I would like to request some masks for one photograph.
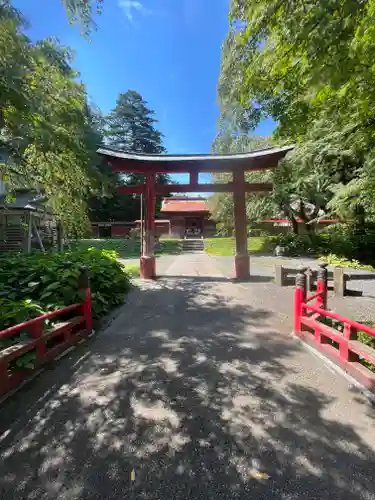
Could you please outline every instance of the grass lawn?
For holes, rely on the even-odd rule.
[[[205,240],[205,250],[208,254],[220,256],[231,256],[235,255],[235,238],[209,238]],[[272,240],[267,237],[249,237],[248,240],[248,250],[250,254],[263,253],[269,253],[272,249]]]
[[[176,255],[180,253],[181,253],[180,240],[181,239],[165,238],[166,239],[160,238],[160,247],[161,247],[159,252],[156,252],[156,255]]]
[[[101,239],[86,239],[76,240],[71,243],[73,249],[87,249],[93,247],[97,249],[113,250],[116,251],[121,259],[132,259],[140,257],[140,241],[134,242],[120,238],[105,238]],[[160,238],[160,251],[155,253],[158,255],[167,255],[180,253],[179,240],[177,239],[165,238],[167,239]]]
[[[127,265],[125,262],[124,266],[126,270],[126,271],[132,278],[136,278],[140,276],[140,264],[135,264]]]
[[[93,247],[99,250],[112,250],[116,251],[121,259],[131,258],[135,258],[139,257],[140,253],[140,245],[137,241],[132,248],[128,240],[112,238],[104,238],[102,239],[83,239],[72,241],[71,245],[73,249],[78,249],[83,250],[88,249]]]

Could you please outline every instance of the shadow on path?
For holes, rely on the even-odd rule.
[[[228,296],[234,285],[219,279],[169,277],[132,293],[124,310],[106,331],[88,346],[79,348],[52,370],[43,374],[6,403],[0,413],[1,458],[0,473],[0,499],[137,499],[141,500],[194,499],[366,499],[375,498],[375,488],[372,474],[375,455],[353,427],[325,415],[336,399],[303,380],[295,382],[299,366],[296,357],[306,355],[293,341],[274,332],[269,323],[269,313],[261,309],[252,309],[236,295]],[[134,468],[135,482],[129,477]]]

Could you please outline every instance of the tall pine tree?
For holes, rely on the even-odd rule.
[[[137,91],[130,90],[119,95],[116,105],[107,118],[104,135],[106,144],[110,147],[124,151],[148,154],[165,154],[166,150],[162,143],[162,134],[156,127],[157,121],[154,111],[149,108],[147,103]],[[91,205],[91,219],[100,221],[121,220],[132,221],[140,217],[140,198],[129,195],[118,195],[115,188],[122,184],[134,185],[144,182],[144,176],[137,174],[130,174],[125,176],[118,175],[113,186],[112,196],[95,200]],[[171,182],[168,175],[158,173],[157,182],[163,184]],[[156,214],[160,211],[161,202],[157,199]]]
[[[157,121],[154,111],[148,108],[147,103],[138,92],[130,90],[119,95],[116,105],[108,117],[108,125],[106,134],[108,146],[128,151],[149,154],[164,154],[166,151],[162,144],[162,135],[155,127]]]

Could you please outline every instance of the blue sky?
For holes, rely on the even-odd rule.
[[[14,0],[14,4],[21,10],[31,23],[29,35],[33,40],[54,35],[64,44],[73,48],[76,54],[74,67],[78,70],[92,100],[106,113],[114,106],[119,93],[130,89],[137,90],[155,111],[159,121],[159,127],[165,136],[164,143],[169,153],[183,154],[188,153],[208,153],[215,135],[218,113],[216,89],[220,67],[221,45],[227,31],[228,22],[229,0],[104,0],[102,15],[97,18],[98,29],[87,39],[81,36],[79,27],[70,25],[59,0]],[[270,120],[262,124],[256,132],[261,135],[268,135],[274,128]]]

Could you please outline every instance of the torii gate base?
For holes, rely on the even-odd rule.
[[[247,243],[246,192],[267,192],[272,191],[273,187],[271,183],[248,183],[245,179],[245,172],[275,168],[279,162],[293,147],[289,146],[281,148],[274,148],[247,153],[230,155],[197,155],[193,156],[149,155],[119,151],[107,148],[99,148],[98,153],[104,156],[114,171],[140,174],[145,176],[146,183],[132,186],[122,186],[118,188],[119,192],[125,194],[144,194],[146,202],[145,235],[142,255],[140,261],[140,274],[143,279],[156,279],[156,265],[154,251],[155,206],[156,196],[165,196],[171,193],[204,192],[233,192],[236,248],[235,263],[235,277],[240,280],[247,280],[250,276],[250,266]],[[225,184],[199,184],[198,177],[200,172],[231,172],[234,180]],[[156,176],[160,173],[188,173],[190,177],[190,184],[170,184],[162,185],[156,183]]]
[[[143,279],[155,279],[156,277],[156,260],[154,256],[141,256],[140,259],[140,277]]]
[[[235,258],[234,272],[236,279],[240,280],[244,280],[249,279],[250,275],[250,259],[248,254],[241,255],[236,253]],[[156,260],[154,256],[141,256],[140,261],[140,277],[147,280],[156,278]]]
[[[248,253],[244,254],[237,254],[235,255],[235,259],[234,268],[235,278],[239,280],[246,280],[250,278],[250,259]]]
[[[234,272],[236,279],[243,280],[247,280],[250,276],[250,259],[248,254],[235,254]],[[147,280],[156,278],[156,260],[154,256],[140,256],[140,277]]]
[[[248,254],[235,254],[235,261],[234,272],[236,279],[240,280],[244,280],[249,279],[250,275],[250,259]],[[141,256],[140,261],[140,277],[147,280],[156,278],[156,260],[154,256]]]

